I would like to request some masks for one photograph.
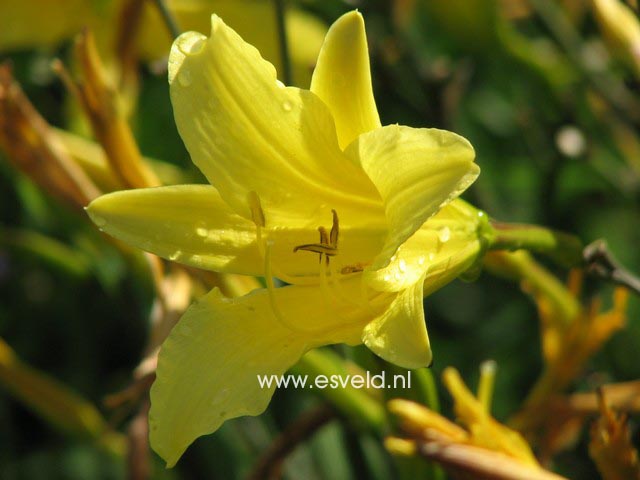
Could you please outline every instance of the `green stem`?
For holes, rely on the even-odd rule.
[[[537,253],[545,254],[563,266],[574,267],[583,265],[583,245],[579,238],[573,235],[534,225],[520,224],[511,224],[496,222],[492,222],[493,233],[489,243],[489,250],[506,250],[513,251],[522,249]]]
[[[153,0],[168,29],[171,34],[172,38],[177,38],[181,33],[181,31],[174,16],[167,6],[164,0]]]
[[[493,397],[497,365],[495,361],[491,360],[487,360],[480,365],[480,378],[477,393],[478,400],[482,405],[485,411],[489,414],[491,413],[491,406]]]
[[[292,71],[289,52],[285,18],[286,13],[285,10],[284,0],[274,0],[276,16],[277,28],[281,60],[282,64],[282,80],[285,85],[292,85],[293,78],[292,77]]]
[[[552,274],[541,265],[536,262],[526,251],[511,253],[504,253],[496,252],[485,256],[484,265],[488,270],[497,275],[513,280],[526,282],[536,291],[544,295],[554,306],[559,313],[560,319],[567,324],[574,320],[580,311],[580,304],[562,283]]]
[[[316,389],[315,392],[321,395],[327,400],[346,418],[381,435],[386,424],[386,415],[383,405],[366,394],[365,390],[359,390],[348,385],[346,388],[332,388],[328,386],[322,389]],[[311,385],[315,378],[321,375],[329,379],[333,375],[345,376],[347,374],[342,358],[328,350],[315,349],[307,353],[290,371],[295,374],[307,376]]]
[[[433,372],[430,368],[420,368],[422,369],[413,370],[412,372],[416,386],[420,396],[420,401],[426,404],[429,408],[431,410],[437,413],[440,412],[440,406],[438,394]]]

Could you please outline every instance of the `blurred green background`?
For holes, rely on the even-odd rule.
[[[378,1],[301,0],[294,5],[328,26],[340,14],[356,7],[363,13],[368,31],[375,94],[382,122],[449,129],[470,139],[483,174],[464,197],[499,220],[540,224],[577,234],[586,242],[605,237],[616,256],[632,271],[640,272],[640,115],[626,99],[640,102],[640,76],[604,41],[587,1],[524,0],[497,2],[488,0]],[[72,212],[13,168],[0,153],[0,335],[25,362],[57,379],[96,404],[123,429],[127,418],[119,419],[101,405],[104,396],[124,388],[143,354],[154,293],[142,257],[126,258],[103,238],[82,213]],[[503,420],[517,409],[542,367],[536,307],[517,285],[484,273],[474,282],[455,281],[424,301],[434,358],[433,371],[437,379],[445,366],[457,367],[469,385],[476,386],[480,362],[491,358],[499,363],[493,413]],[[87,442],[55,429],[0,387],[0,477],[4,479],[126,479],[126,463]],[[232,420],[216,433],[197,440],[174,469],[166,471],[154,453],[152,478],[243,478],[276,434],[319,399],[306,391],[277,391],[267,412],[261,417]],[[321,479],[400,478],[400,470],[375,437],[334,421],[297,449],[286,463],[285,479]],[[199,178],[174,127],[165,73],[142,63],[138,106],[132,123],[142,154],[176,165],[191,178]],[[3,52],[31,101],[49,122],[62,128],[73,127],[64,86],[47,68],[54,57],[69,58],[70,41]],[[598,384],[640,378],[640,302],[632,297],[628,311],[628,325],[596,355],[576,390],[587,390]],[[585,434],[574,449],[556,458],[557,471],[575,479],[599,478],[587,454]],[[586,285],[588,295],[600,295],[608,305],[612,287],[590,279]],[[363,349],[342,347],[336,350],[350,357],[364,357]],[[450,398],[439,386],[445,413],[450,411]],[[1,16],[0,26],[11,25],[12,17]],[[566,271],[554,270],[564,279]]]

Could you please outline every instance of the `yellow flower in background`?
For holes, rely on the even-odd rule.
[[[392,399],[388,405],[389,411],[399,418],[399,427],[404,437],[388,437],[385,441],[386,449],[395,454],[405,456],[419,455],[439,464],[451,475],[464,475],[460,478],[494,478],[515,479],[560,480],[566,479],[543,469],[538,462],[528,444],[520,433],[498,422],[489,413],[489,405],[483,402],[479,395],[476,397],[463,382],[457,370],[449,367],[443,371],[443,380],[454,401],[454,410],[457,418],[455,423],[424,406],[405,399]]]
[[[60,1],[42,0],[0,1],[0,18],[6,19],[0,34],[0,52],[26,48],[53,47],[77,34],[86,26],[94,32],[102,58],[109,60],[115,56],[119,32],[127,16],[123,13],[130,0],[64,0]],[[280,59],[275,9],[271,0],[166,0],[167,6],[182,30],[193,30],[205,33],[210,29],[210,14],[215,13],[222,17],[248,41],[259,48],[265,58],[279,67]],[[294,78],[299,85],[307,85],[327,28],[311,15],[294,8],[287,10],[286,27],[289,39]],[[169,55],[172,39],[153,2],[143,2],[143,16],[137,34],[137,46],[143,59],[148,60],[160,59]]]
[[[163,257],[200,268],[266,277],[267,287],[238,299],[225,299],[216,289],[190,307],[163,345],[151,394],[150,431],[152,447],[172,466],[195,437],[215,431],[226,419],[263,412],[275,388],[260,389],[256,375],[284,374],[307,350],[330,343],[364,344],[387,361],[412,369],[430,364],[431,356],[421,298],[454,278],[472,265],[481,251],[480,230],[484,224],[484,214],[456,198],[479,174],[472,147],[465,139],[448,131],[381,125],[372,92],[364,23],[357,11],[344,15],[330,28],[321,51],[309,91],[281,85],[273,66],[214,14],[210,38],[191,31],[176,39],[169,60],[171,95],[178,129],[194,161],[213,186],[189,185],[115,192],[95,200],[87,210],[96,224],[107,233]],[[274,289],[273,276],[292,285]]]
[[[264,58],[276,66],[279,71],[282,67],[277,28],[276,13],[273,0],[167,0],[168,7],[174,14],[180,28],[184,31],[197,31],[205,34],[209,32],[211,25],[210,20],[212,12],[222,18],[248,42],[258,48]],[[313,68],[327,30],[326,26],[312,15],[292,7],[287,7],[287,14],[285,18],[294,81],[301,86],[308,86]],[[167,56],[172,44],[158,10],[148,1],[146,13],[139,36],[139,47],[144,58],[162,58]]]
[[[595,18],[606,42],[613,55],[631,67],[636,75],[640,74],[640,23],[634,11],[622,1],[616,0],[592,0],[591,5]]]

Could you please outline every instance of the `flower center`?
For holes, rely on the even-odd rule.
[[[323,225],[318,228],[320,235],[320,242],[312,244],[305,244],[294,247],[293,251],[294,253],[300,250],[310,251],[319,254],[319,260],[321,264],[324,255],[326,261],[326,265],[329,265],[330,257],[337,255],[338,253],[339,221],[338,216],[336,211],[332,209],[332,227],[329,235]]]
[[[338,254],[339,220],[336,210],[332,210],[332,227],[329,233],[323,226],[318,228],[320,239],[319,243],[299,245],[294,248],[294,253],[300,250],[310,251],[319,254],[320,270],[320,288],[326,304],[333,317],[341,320],[341,327],[351,323],[337,311],[336,305],[342,303],[354,308],[371,308],[364,290],[362,300],[353,299],[344,294],[340,286],[339,274],[336,270],[335,265],[330,262],[330,258]],[[307,334],[311,333],[318,334],[330,331],[332,327],[317,328],[313,329],[301,328],[299,324],[288,321],[280,310],[275,293],[274,276],[279,278],[288,283],[300,283],[286,275],[275,271],[272,260],[272,253],[274,241],[263,237],[263,229],[266,225],[266,219],[257,192],[252,191],[248,194],[248,199],[252,220],[256,226],[256,242],[261,256],[264,262],[264,273],[269,299],[273,314],[281,325],[294,332]]]

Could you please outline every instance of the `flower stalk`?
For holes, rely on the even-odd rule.
[[[583,262],[583,246],[581,241],[577,236],[535,225],[521,224],[513,224],[497,222],[491,222],[493,232],[489,247],[492,250],[506,250],[513,251],[521,249],[528,250],[533,253],[540,253],[546,255],[563,266],[570,267],[580,266]]]
[[[279,46],[282,65],[282,80],[287,85],[293,85],[291,62],[286,27],[286,8],[283,0],[274,0]]]
[[[322,394],[344,417],[349,419],[357,425],[368,429],[381,435],[386,424],[386,416],[384,408],[380,402],[367,395],[365,391],[356,389],[349,386],[345,388],[329,388],[321,390]],[[322,375],[329,378],[333,375],[345,375],[342,359],[335,354],[327,350],[312,350],[302,357],[299,362],[290,370],[295,374],[312,378]]]

